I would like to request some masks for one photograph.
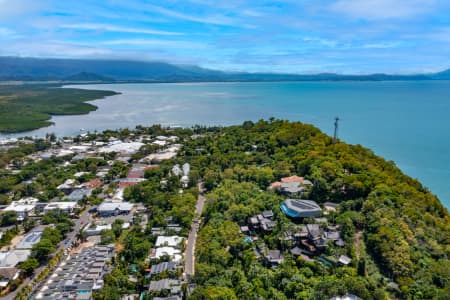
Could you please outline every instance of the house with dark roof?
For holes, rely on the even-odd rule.
[[[259,229],[265,231],[270,231],[276,226],[276,222],[270,219],[271,218],[273,217],[273,212],[271,211],[264,211],[264,212],[255,216],[249,218],[248,221],[248,227],[254,230],[258,230]]]
[[[181,281],[176,279],[171,279],[165,278],[167,279],[163,279],[156,281],[150,281],[149,292],[152,294],[156,296],[160,296],[169,294],[171,296],[182,296],[182,288]]]
[[[276,267],[280,265],[283,262],[284,258],[280,251],[278,250],[268,250],[264,255],[264,257],[266,264],[272,267]]]
[[[79,189],[74,189],[67,197],[68,200],[70,201],[77,202],[81,200],[85,197],[89,197],[91,195],[92,191],[91,189],[85,188],[81,188]]]
[[[313,241],[318,239],[322,237],[323,231],[318,224],[307,224],[306,226],[308,233],[308,238]]]
[[[150,273],[151,277],[153,275],[159,274],[163,272],[170,272],[175,271],[180,268],[180,265],[174,262],[164,262],[151,266]]]

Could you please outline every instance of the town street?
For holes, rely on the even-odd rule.
[[[201,181],[198,185],[198,188],[200,193],[196,204],[196,208],[195,217],[193,221],[187,242],[185,256],[185,274],[188,278],[194,274],[195,270],[195,246],[197,234],[199,227],[205,199],[203,195],[203,189]]]
[[[76,241],[77,235],[81,228],[85,225],[89,223],[90,219],[90,215],[88,212],[91,206],[87,206],[87,207],[83,212],[78,219],[74,219],[74,226],[72,231],[68,233],[66,239],[69,241],[65,244],[64,241],[61,241],[55,253],[65,248],[66,248],[73,244],[71,243]],[[43,265],[35,270],[34,274],[31,278],[27,277],[17,289],[5,296],[0,298],[0,299],[5,300],[13,300],[21,289],[31,282],[34,282],[34,280],[47,265]],[[44,281],[38,284],[39,285],[33,284],[33,290],[35,290],[37,286],[39,286],[47,280]],[[67,254],[65,254],[61,261],[66,258]],[[59,263],[55,266],[55,267],[59,266]]]

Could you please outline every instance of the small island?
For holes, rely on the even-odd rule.
[[[0,133],[12,133],[28,131],[52,125],[50,120],[52,115],[71,115],[86,114],[97,109],[95,105],[90,104],[86,102],[118,94],[112,91],[90,90],[71,88],[61,88],[61,84],[29,84],[0,84]]]

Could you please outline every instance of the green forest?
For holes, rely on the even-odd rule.
[[[69,88],[61,88],[61,85],[53,84],[18,84],[16,85],[0,85],[0,133],[8,133],[26,131],[48,126],[52,124],[50,120],[52,115],[62,115],[85,114],[96,109],[96,106],[85,102],[116,94],[115,92],[94,90],[88,90]]]
[[[246,122],[241,126],[214,129],[184,144],[183,154],[198,171],[208,189],[206,209],[197,244],[195,282],[199,285],[190,298],[195,299],[328,299],[334,296],[350,293],[364,299],[385,299],[395,297],[403,299],[447,299],[450,294],[450,264],[448,259],[450,236],[448,210],[425,188],[417,181],[403,174],[392,161],[386,161],[362,146],[337,142],[314,127],[300,123],[272,119],[268,121]],[[340,225],[346,245],[343,249],[327,246],[323,258],[345,253],[353,262],[345,267],[321,263],[320,259],[305,261],[300,257],[296,258],[289,254],[289,246],[279,236],[295,223],[280,212],[280,204],[285,198],[267,188],[269,183],[289,175],[303,176],[313,182],[314,186],[307,196],[320,204],[329,201],[340,203],[338,211],[328,216],[328,222]],[[280,249],[286,256],[280,267],[269,268],[255,257],[253,243],[246,241],[238,229],[249,217],[267,209],[273,210],[278,225],[273,231],[259,237],[270,249]]]
[[[187,295],[187,299],[329,299],[338,295],[353,294],[362,299],[449,299],[450,291],[450,223],[448,211],[421,183],[402,173],[395,163],[382,158],[360,145],[350,145],[333,139],[311,125],[271,118],[229,127],[207,127],[195,126],[190,129],[167,129],[160,126],[144,127],[138,126],[135,130],[107,131],[86,136],[87,140],[109,140],[110,136],[124,140],[132,136],[146,136],[175,135],[183,145],[176,158],[160,162],[158,168],[151,168],[144,173],[147,180],[125,190],[124,196],[127,201],[144,204],[148,212],[148,224],[144,229],[137,225],[128,230],[121,230],[119,224],[102,236],[102,243],[114,242],[121,246],[114,261],[114,270],[105,277],[105,286],[94,294],[94,299],[118,299],[127,294],[146,291],[149,280],[145,270],[156,262],[145,260],[156,239],[152,227],[165,227],[169,221],[179,223],[181,230],[180,235],[187,236],[195,216],[194,209],[198,194],[197,181],[203,182],[206,200],[195,250],[195,275],[188,281],[196,285],[194,291]],[[85,171],[95,172],[107,161],[90,158],[81,160],[66,168],[59,167],[65,160],[56,158],[27,163],[17,175],[4,170],[0,173],[0,204],[7,204],[12,200],[6,195],[14,190],[14,199],[37,194],[40,201],[47,202],[58,195],[57,186],[76,172]],[[322,208],[327,201],[338,205],[336,210],[318,218],[291,219],[279,208],[287,196],[268,188],[272,183],[289,176],[302,176],[313,184],[300,198],[316,201]],[[319,227],[339,227],[344,245],[338,246],[330,242],[320,252],[305,256],[292,253],[294,242],[285,238],[287,233],[307,224],[323,222],[318,219],[326,219]],[[49,245],[61,239],[72,225],[63,218],[55,220],[55,215],[47,215],[48,222],[59,224],[54,231],[46,233],[46,238],[33,249],[33,258],[22,268],[31,270],[53,250]],[[0,166],[10,163],[20,165],[26,155],[52,147],[47,140],[34,140],[0,153]],[[244,234],[242,228],[250,218],[264,211],[272,211],[275,226],[269,231],[257,231]],[[190,182],[187,188],[182,189],[179,178],[170,174],[173,165],[187,163],[191,166]],[[284,258],[278,266],[269,265],[259,254],[269,249],[279,251]],[[106,177],[112,179],[126,176],[129,165],[116,161]],[[136,161],[159,150],[159,146],[147,144],[131,157]],[[84,201],[97,205],[96,192]],[[179,278],[178,274],[161,274],[158,278]],[[338,257],[349,257],[349,263],[341,264]],[[35,183],[25,186],[24,181],[36,177]],[[110,182],[105,192],[111,192],[116,183]],[[16,232],[7,232],[4,242],[14,236]],[[1,224],[9,224],[8,214],[3,216]],[[136,278],[130,282],[130,274]]]

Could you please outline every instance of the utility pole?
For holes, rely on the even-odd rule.
[[[338,125],[339,117],[335,117],[335,121],[334,126],[335,126],[334,130],[334,134],[333,143],[334,144],[337,142],[338,136],[337,137],[338,133]]]

